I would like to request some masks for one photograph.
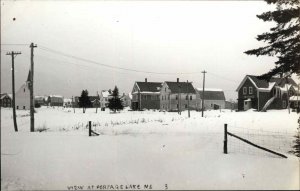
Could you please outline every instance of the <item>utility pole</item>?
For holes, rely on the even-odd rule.
[[[74,111],[75,114],[75,109],[74,105],[73,96],[72,97],[72,107]]]
[[[34,132],[34,93],[33,89],[34,90],[33,86],[34,82],[34,58],[33,60],[34,55],[33,50],[34,52],[34,48],[38,47],[32,43],[30,44],[31,52],[31,61],[30,78],[30,131],[33,132]]]
[[[96,114],[98,109],[98,105],[100,98],[99,97],[98,90],[97,93],[97,97],[95,100],[96,104]],[[96,99],[99,98],[99,101],[98,99]]]
[[[13,119],[15,132],[18,132],[17,122],[16,119],[16,115],[15,100],[15,87],[14,72],[14,58],[19,54],[21,54],[21,52],[16,52],[13,51],[9,52],[5,55],[11,55],[12,59],[12,70],[11,68],[12,72],[12,93],[13,97],[12,99],[13,115]]]
[[[179,90],[178,97],[178,112],[180,116],[181,114],[181,99],[180,101],[181,97],[181,87],[178,81]]]
[[[203,92],[202,97],[203,95],[202,102],[202,118],[204,115],[204,100],[205,86],[205,73],[208,73],[204,70],[204,71],[200,73],[203,73]]]
[[[189,92],[188,87],[188,79],[187,81],[187,96],[188,110],[188,116],[190,119],[190,114],[189,101],[189,95],[188,90]]]

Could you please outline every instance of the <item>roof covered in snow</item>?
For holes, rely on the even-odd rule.
[[[59,95],[49,95],[50,98],[54,98],[52,97],[59,98],[63,98],[63,96]]]
[[[212,89],[208,88],[206,89],[205,87],[204,95],[204,99],[207,100],[224,100],[225,102],[225,95],[222,89]],[[199,88],[196,89],[199,94],[201,99],[203,99],[203,89]]]
[[[293,96],[288,99],[291,101],[299,101],[300,103],[300,96]]]
[[[105,98],[107,98],[111,95],[109,91],[107,90],[102,90],[101,92],[101,96]]]
[[[242,86],[246,80],[247,79],[249,79],[258,90],[266,91],[270,91],[274,86],[278,86],[281,88],[286,88],[286,84],[291,84],[289,85],[295,86],[297,85],[295,81],[291,78],[285,78],[273,77],[268,81],[261,79],[260,80],[258,76],[250,75],[246,75],[246,76],[240,84],[238,88],[237,89],[238,92],[239,90]]]
[[[145,92],[160,92],[160,87],[161,89],[162,83],[160,82],[136,82],[137,85],[140,91],[140,92],[144,93]]]
[[[190,83],[184,82],[169,82],[167,81],[165,82],[173,94],[174,93],[190,93],[195,94],[196,92],[192,84],[192,83],[188,82]]]

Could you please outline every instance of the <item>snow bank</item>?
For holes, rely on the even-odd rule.
[[[84,115],[79,108],[74,114],[72,108],[38,108],[35,116],[36,128],[45,128],[47,131],[30,133],[30,119],[28,111],[17,111],[19,129],[18,133],[13,132],[12,110],[1,108],[1,190],[13,190],[17,189],[34,190],[67,190],[71,186],[80,185],[88,190],[88,186],[111,185],[141,185],[151,185],[153,189],[217,189],[299,189],[299,160],[287,152],[291,149],[292,136],[297,130],[297,120],[299,116],[295,113],[288,114],[287,110],[272,110],[262,113],[253,111],[243,112],[233,112],[229,110],[217,111],[207,111],[203,119],[200,112],[191,111],[191,118],[187,118],[187,112],[182,112],[182,116],[174,112],[142,111],[124,111],[114,114],[107,111],[99,111],[95,113],[96,109],[88,109]],[[250,147],[229,137],[229,154],[223,154],[224,123],[228,123],[228,130],[253,141],[268,145],[285,145],[279,151],[288,156],[288,159],[283,159]],[[102,135],[95,137],[88,137],[87,124],[89,120],[93,122],[93,129]]]

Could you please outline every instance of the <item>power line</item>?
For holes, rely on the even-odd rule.
[[[237,83],[240,83],[238,81],[230,79],[229,78],[218,75],[211,72],[208,72],[210,73],[206,73],[208,74],[218,78],[221,78],[225,80]]]
[[[29,46],[31,44],[10,44],[6,43],[8,44],[0,44],[3,46]]]
[[[154,74],[171,75],[175,75],[192,74],[197,74],[202,72],[198,72],[180,73],[170,73],[156,72],[140,70],[133,69],[120,67],[114,66],[109,65],[100,63],[98,62],[83,58],[68,54],[58,51],[42,46],[39,46],[39,49],[45,51],[51,52],[52,53],[59,54],[59,55],[71,58],[82,61],[94,64],[99,65],[110,68],[118,69],[123,70],[134,72],[143,73]]]

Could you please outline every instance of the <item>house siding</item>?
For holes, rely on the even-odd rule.
[[[244,110],[244,101],[251,98],[252,108],[257,109],[258,109],[258,102],[257,94],[257,90],[253,83],[248,79],[246,79],[244,83],[241,87],[238,92],[238,110]],[[246,94],[243,93],[243,90],[245,86],[247,90]],[[249,87],[252,87],[252,94],[249,93]],[[263,108],[261,107],[259,107],[259,108]],[[261,104],[260,102],[259,104]]]
[[[183,111],[187,109],[196,110],[198,105],[197,104],[197,98],[196,94],[190,93],[189,94],[185,93],[179,93],[181,94],[176,93],[172,93],[170,89],[168,87],[166,83],[164,83],[161,89],[160,95],[161,93],[160,100],[160,110],[173,111],[179,110],[178,109],[177,104],[178,106],[178,100],[179,100],[179,102],[180,110]],[[188,95],[189,100],[192,95],[192,100],[187,101],[186,96]],[[179,98],[179,99],[177,99],[176,100],[176,96]]]
[[[135,110],[154,109],[160,109],[160,94],[155,92],[151,93],[146,93],[140,92],[140,91],[136,83],[135,82],[132,92],[131,109]]]
[[[204,100],[204,105],[205,109],[214,109],[214,105],[218,105],[219,107],[219,109],[225,109],[225,100]]]
[[[28,85],[28,83],[24,84],[23,84],[20,89],[16,92],[15,98],[16,100],[15,105],[16,109],[24,110],[22,109],[29,110],[30,108],[30,93]]]

